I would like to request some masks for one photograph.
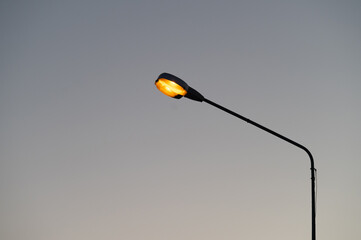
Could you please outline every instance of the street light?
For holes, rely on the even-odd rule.
[[[273,135],[278,137],[291,144],[304,150],[310,158],[311,168],[311,204],[312,210],[311,214],[312,236],[311,240],[316,240],[316,202],[315,198],[316,193],[315,188],[315,174],[316,170],[314,166],[314,162],[313,157],[311,153],[307,148],[300,144],[276,132],[257,123],[234,112],[207,99],[203,96],[199,92],[192,88],[186,83],[181,79],[171,74],[167,73],[162,73],[155,82],[156,87],[164,94],[173,98],[179,99],[183,97],[183,96],[190,99],[201,102],[205,102],[228,113],[253,125]]]

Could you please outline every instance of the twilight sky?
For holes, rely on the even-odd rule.
[[[5,0],[0,2],[0,237],[5,240],[201,240],[237,239],[298,240],[311,239],[310,166],[307,155],[301,150],[213,107],[187,99],[175,100],[162,95],[153,85],[159,73],[169,72],[181,78],[208,98],[280,133],[308,147],[314,155],[318,176],[317,211],[317,237],[324,240],[361,239],[361,5],[361,1],[281,0],[224,1],[204,0],[113,0],[15,1]]]

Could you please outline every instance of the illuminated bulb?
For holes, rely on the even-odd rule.
[[[161,78],[157,80],[155,84],[156,86],[161,92],[170,97],[174,97],[178,98],[187,94],[187,91],[182,87],[176,83],[172,81],[162,78]]]

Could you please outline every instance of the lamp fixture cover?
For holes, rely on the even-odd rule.
[[[183,97],[183,96],[190,99],[201,102],[205,99],[204,98],[199,92],[192,88],[185,82],[181,79],[171,74],[167,73],[161,73],[155,82],[156,87],[163,93],[168,96],[174,98],[179,99]]]
[[[161,73],[155,82],[155,84],[158,89],[159,90],[166,95],[170,97],[179,99],[186,95],[189,87],[184,81],[177,77],[171,74],[167,73]]]

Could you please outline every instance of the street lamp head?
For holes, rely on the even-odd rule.
[[[157,79],[155,82],[156,87],[163,93],[168,96],[174,98],[179,99],[186,95],[189,88],[189,86],[184,81],[177,77],[173,75],[166,73],[162,73]]]
[[[167,73],[161,73],[155,82],[156,87],[163,93],[168,96],[174,98],[179,99],[183,97],[184,96],[185,97],[193,100],[203,102],[204,98],[199,92],[192,88],[185,82],[181,79],[171,74]]]

